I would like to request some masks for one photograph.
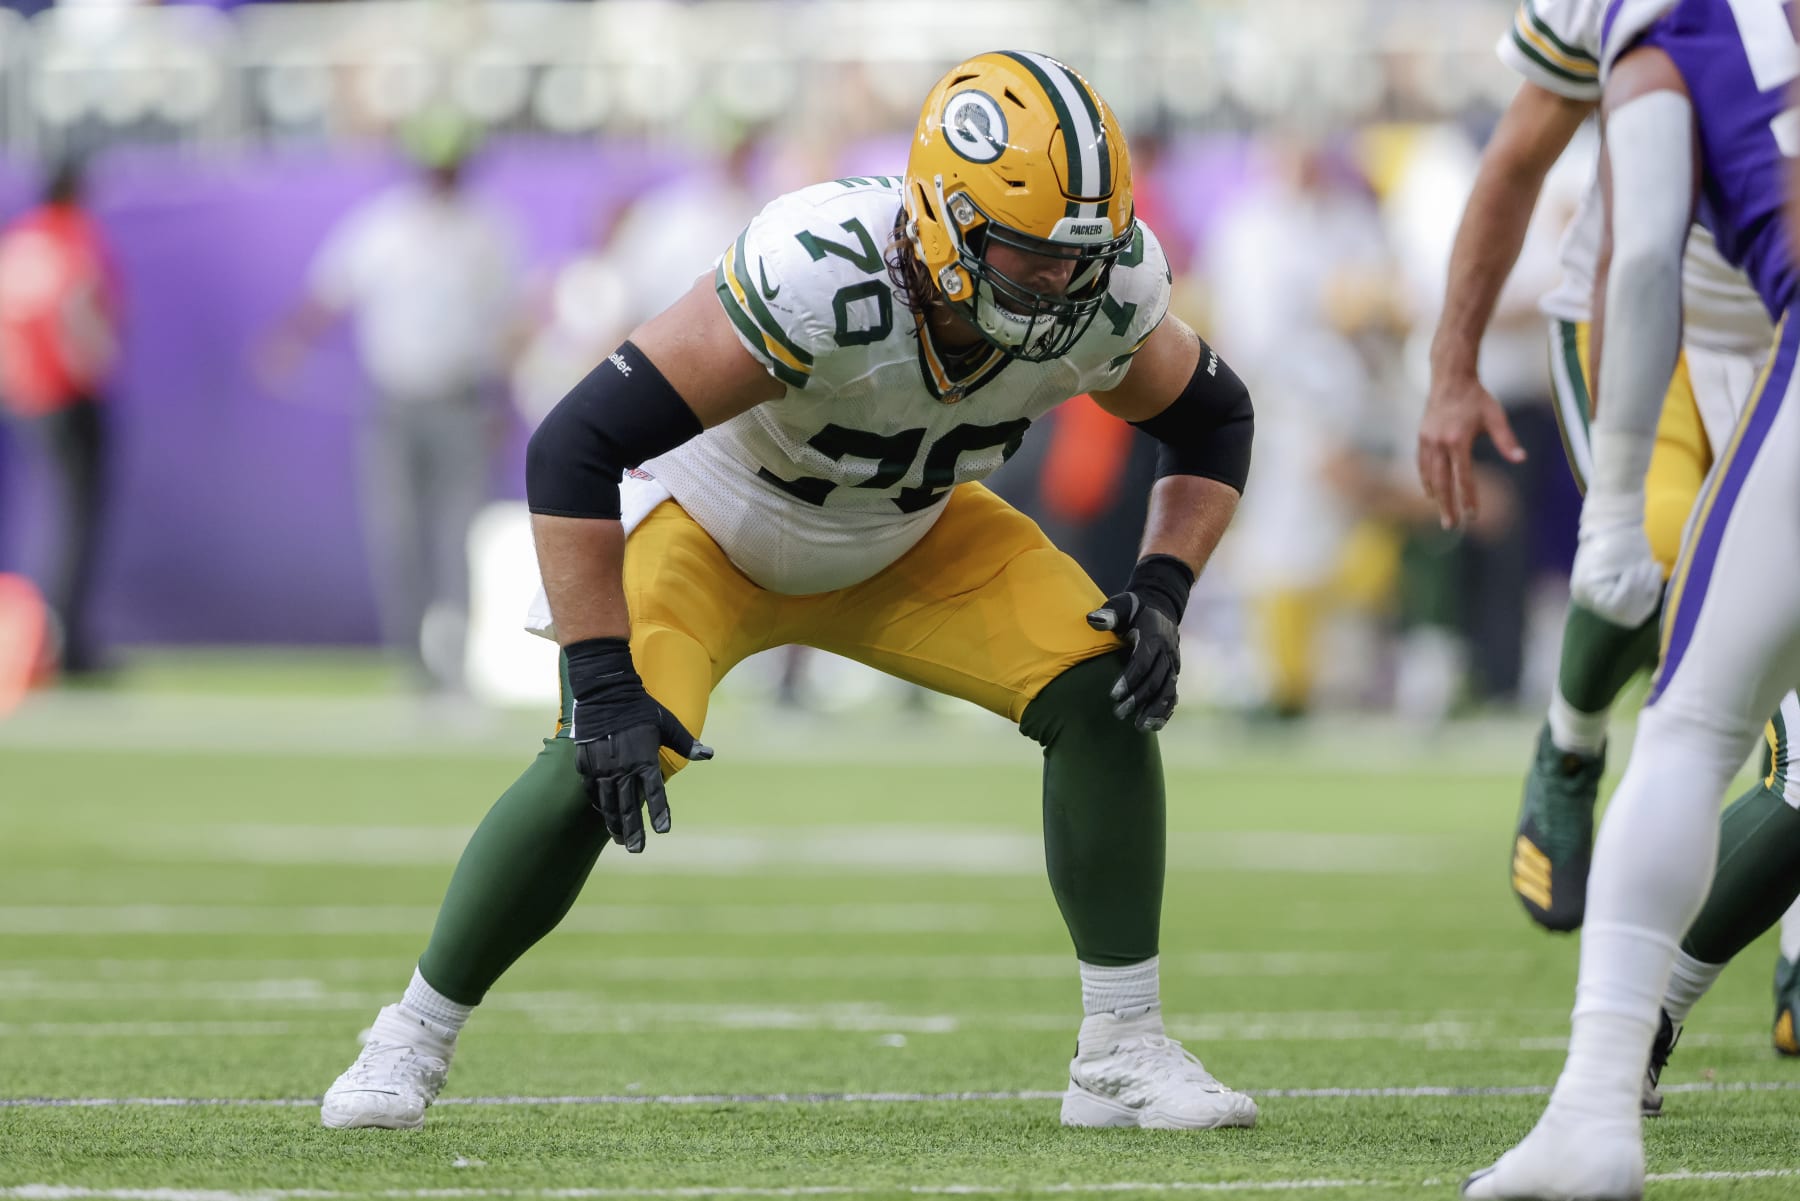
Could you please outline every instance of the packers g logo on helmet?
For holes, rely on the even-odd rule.
[[[1108,105],[1080,75],[1056,60],[1037,53],[1004,51],[981,54],[950,70],[925,100],[908,163],[904,204],[912,249],[946,302],[994,345],[1023,360],[1042,361],[1065,355],[1091,323],[1105,295],[1112,265],[1132,241],[1133,219],[1130,167],[1125,140]],[[1009,278],[987,261],[989,249],[998,246],[1073,263],[1069,283],[1059,294],[1046,293]]]
[[[997,103],[983,92],[971,89],[954,93],[945,104],[942,121],[948,143],[956,153],[974,163],[989,163],[1000,157],[1006,148],[1007,126],[1005,118]]]

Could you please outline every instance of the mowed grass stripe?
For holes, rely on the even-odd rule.
[[[1288,1180],[1109,1181],[1033,1185],[964,1183],[897,1185],[821,1185],[774,1187],[735,1186],[382,1189],[378,1190],[274,1189],[94,1188],[77,1186],[38,1184],[0,1188],[0,1197],[22,1201],[83,1201],[89,1199],[124,1201],[321,1201],[364,1196],[398,1199],[443,1199],[499,1197],[578,1199],[626,1198],[779,1197],[889,1195],[938,1196],[1041,1194],[1075,1195],[1143,1192],[1220,1194],[1363,1189],[1372,1187],[1438,1189],[1454,1182],[1435,1177],[1418,1180],[1387,1180],[1312,1178]],[[1656,1172],[1645,1177],[1651,1183],[1723,1183],[1800,1178],[1800,1168]]]
[[[0,1197],[40,1201],[71,1201],[82,1198],[110,1198],[119,1201],[260,1201],[290,1198],[345,1198],[352,1197],[421,1198],[538,1197],[565,1199],[628,1197],[675,1198],[735,1197],[785,1197],[883,1195],[951,1196],[1038,1193],[1069,1195],[1150,1192],[1252,1193],[1342,1189],[1367,1186],[1375,1182],[1315,1179],[1302,1181],[1157,1183],[1111,1182],[1084,1185],[1064,1184],[1025,1188],[1001,1185],[885,1186],[701,1187],[670,1188],[440,1189],[355,1191],[302,1190],[124,1189],[91,1189],[67,1186],[24,1186],[14,1189],[0,1189]]]
[[[734,875],[774,871],[832,875],[898,874],[1040,876],[1044,870],[1043,836],[1035,830],[962,824],[948,840],[940,830],[870,823],[776,830],[709,827],[690,830],[629,867],[633,874]],[[83,832],[81,841],[133,862],[180,864],[240,864],[333,867],[421,867],[454,865],[470,839],[470,826],[384,826],[236,823],[172,827],[167,824],[112,826]],[[1170,869],[1395,876],[1440,874],[1461,870],[1458,853],[1467,849],[1465,840],[1431,836],[1253,830],[1170,835],[1168,849]]]
[[[91,935],[255,935],[273,937],[422,934],[430,930],[438,912],[436,905],[348,906],[262,906],[147,904],[101,906],[0,906],[0,935],[13,937]],[[1003,929],[1000,908],[990,905],[919,902],[839,903],[828,905],[758,904],[748,899],[736,904],[578,906],[559,923],[559,932],[616,934],[622,931],[728,935],[847,933],[860,934],[930,934],[963,931],[974,925]]]
[[[404,961],[389,957],[298,959],[194,959],[148,956],[91,960],[10,959],[0,969],[0,1001],[12,998],[75,1000],[115,997],[121,981],[129,981],[135,998],[244,1001],[328,993],[333,982],[393,984],[409,970]],[[1531,953],[1485,948],[1431,952],[1282,950],[1164,953],[1159,961],[1164,979],[1186,975],[1209,979],[1344,976],[1457,976],[1523,970],[1535,960]],[[1073,954],[937,954],[782,954],[779,974],[785,980],[1068,980],[1076,970]],[[717,955],[611,955],[589,968],[595,984],[628,980],[701,981],[767,978],[769,958],[722,952]],[[487,1004],[507,1007],[509,993],[501,992]],[[1764,1016],[1760,1005],[1739,1016]],[[1567,1005],[1544,1011],[1566,1016]],[[1709,1004],[1708,1013],[1721,1013],[1719,1005]],[[207,975],[237,969],[238,975]],[[1392,1014],[1416,1012],[1390,1008]]]
[[[726,1009],[711,1017],[660,1015],[648,1010],[625,1015],[596,1012],[575,1017],[544,1015],[529,1021],[534,1029],[551,1034],[642,1034],[670,1031],[793,1033],[798,1032],[871,1033],[890,1036],[967,1034],[986,1030],[1065,1032],[1079,1023],[1067,1014],[898,1014],[847,1007],[843,1012],[814,1013],[777,1009]],[[1209,1043],[1387,1043],[1413,1046],[1426,1052],[1512,1052],[1561,1053],[1567,1050],[1567,1031],[1509,1035],[1487,1026],[1436,1022],[1312,1025],[1292,1023],[1273,1013],[1261,1025],[1170,1019],[1167,1031],[1176,1038]],[[282,1036],[326,1028],[331,1024],[319,1017],[309,1021],[269,1020],[133,1020],[0,1022],[0,1039],[27,1039],[41,1043],[62,1040],[256,1038]],[[1761,1034],[1696,1035],[1686,1046],[1749,1049],[1766,1047],[1769,1038]],[[517,1033],[517,1024],[491,1028],[497,1033]],[[373,1012],[377,1005],[358,1007]]]
[[[434,1102],[438,1106],[500,1107],[535,1106],[557,1107],[757,1105],[926,1104],[1060,1100],[1062,1091],[1017,1090],[1009,1091],[818,1093],[767,1093],[621,1094],[582,1096],[510,1096],[444,1097]],[[1383,1100],[1432,1098],[1459,1099],[1548,1096],[1549,1085],[1487,1086],[1418,1086],[1241,1089],[1261,1099]],[[278,1098],[202,1098],[162,1097],[80,1098],[0,1098],[0,1108],[36,1109],[153,1108],[286,1108],[318,1106],[320,1097]],[[1694,1082],[1665,1085],[1662,1092],[1676,1094],[1771,1093],[1800,1091],[1800,1081],[1760,1081],[1752,1082]]]

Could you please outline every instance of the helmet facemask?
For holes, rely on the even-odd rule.
[[[970,195],[961,192],[945,200],[941,177],[934,181],[945,230],[952,234],[957,262],[942,269],[936,282],[947,304],[988,342],[1011,356],[1030,362],[1046,361],[1066,355],[1088,328],[1104,301],[1113,264],[1131,243],[1132,233],[1083,242],[1044,239],[991,220]],[[1047,293],[1010,278],[987,260],[987,253],[997,245],[1032,255],[1073,262],[1069,284],[1059,294]]]

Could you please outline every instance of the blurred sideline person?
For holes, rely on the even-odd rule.
[[[468,194],[463,175],[471,145],[463,128],[433,126],[414,131],[408,147],[420,164],[420,176],[365,200],[334,227],[312,261],[307,298],[276,330],[268,356],[267,371],[278,380],[292,374],[300,359],[345,314],[352,319],[361,362],[377,394],[361,430],[359,485],[364,526],[386,646],[400,657],[410,683],[423,689],[459,692],[469,597],[467,530],[489,493],[489,445],[515,317],[519,270],[514,230],[504,217]]]
[[[1470,444],[1484,432],[1514,461],[1521,452],[1503,413],[1473,372],[1477,348],[1545,174],[1600,99],[1599,45],[1606,0],[1524,0],[1498,52],[1524,79],[1487,150],[1457,236],[1442,319],[1432,346],[1432,389],[1417,441],[1421,479],[1447,525],[1471,515]],[[1585,915],[1594,808],[1602,775],[1609,709],[1630,677],[1659,658],[1655,607],[1627,627],[1572,598],[1565,626],[1559,681],[1526,783],[1514,844],[1512,886],[1531,918],[1552,931],[1577,929]],[[1785,697],[1765,730],[1769,748],[1764,779],[1725,811],[1720,873],[1677,958],[1651,1076],[1657,1075],[1681,1023],[1733,957],[1787,909],[1776,976],[1775,1044],[1783,1054],[1800,1054],[1793,1023],[1800,1000],[1800,905],[1800,779],[1790,779],[1789,729],[1800,720],[1800,700]],[[1767,357],[1770,328],[1762,303],[1699,227],[1685,244],[1680,354],[1668,390],[1646,483],[1645,534],[1665,574],[1671,569],[1695,500]],[[1584,485],[1592,470],[1587,319],[1601,238],[1597,180],[1564,240],[1564,283],[1543,301],[1552,329],[1550,350],[1571,469]],[[1582,520],[1589,525],[1607,520],[1603,507],[1589,503]],[[1644,1100],[1653,1111],[1661,1102],[1652,1087]]]
[[[1457,693],[1451,699],[1510,707],[1518,702],[1526,658],[1529,603],[1537,567],[1532,536],[1547,519],[1562,511],[1568,490],[1537,476],[1538,463],[1512,464],[1485,448],[1475,461],[1474,482],[1483,501],[1477,518],[1458,531],[1416,529],[1408,543],[1408,593],[1438,598],[1434,624],[1456,631]],[[1456,219],[1478,172],[1479,149],[1461,124],[1390,125],[1364,135],[1362,145],[1383,198],[1383,219],[1401,276],[1408,326],[1402,375],[1408,410],[1396,428],[1395,464],[1407,463],[1427,383],[1423,369],[1429,338],[1444,300],[1444,280],[1456,233]],[[1538,299],[1559,277],[1557,245],[1584,179],[1569,181],[1579,170],[1551,174],[1552,203],[1538,205],[1481,342],[1477,375],[1496,395],[1525,444],[1547,450],[1558,441]],[[1430,663],[1429,624],[1409,631],[1401,681]],[[1407,487],[1417,491],[1416,470],[1408,470]]]
[[[1081,76],[1044,55],[995,51],[959,64],[926,97],[904,176],[854,176],[776,198],[725,249],[714,274],[638,329],[559,404],[533,436],[526,468],[543,591],[529,624],[562,644],[564,704],[556,735],[484,819],[458,865],[431,939],[400,1002],[382,1009],[362,1053],[325,1095],[326,1126],[416,1128],[444,1082],[460,1028],[507,968],[563,919],[609,839],[636,853],[672,826],[664,779],[713,752],[696,741],[713,687],[737,661],[768,648],[801,641],[1002,714],[1044,747],[1043,813],[1048,876],[1075,948],[1084,1012],[1061,1114],[1065,1125],[1203,1129],[1254,1124],[1255,1102],[1221,1084],[1163,1030],[1158,964],[1165,849],[1165,798],[1156,734],[1176,706],[1179,623],[1191,588],[1229,522],[1248,473],[1253,419],[1247,391],[1217,355],[1167,310],[1170,278],[1156,237],[1133,217],[1129,152],[1111,111]],[[1138,560],[1122,589],[1108,597],[1032,523],[977,483],[1014,452],[1032,422],[1081,391],[1165,444]]]
[[[1248,496],[1232,539],[1232,565],[1249,599],[1268,682],[1271,715],[1287,719],[1304,714],[1312,703],[1321,623],[1336,610],[1347,607],[1371,616],[1384,610],[1394,591],[1399,565],[1398,537],[1358,504],[1375,469],[1363,460],[1378,454],[1385,417],[1365,334],[1380,324],[1392,265],[1373,198],[1349,166],[1309,139],[1290,136],[1277,143],[1266,174],[1222,213],[1211,233],[1209,260],[1215,291],[1229,300],[1216,306],[1215,330],[1258,397],[1258,468],[1282,484]]]
[[[1463,1184],[1467,1198],[1634,1201],[1644,1194],[1645,1162],[1640,1102],[1643,1068],[1668,1020],[1658,1009],[1676,971],[1677,942],[1703,908],[1720,840],[1716,806],[1758,739],[1766,718],[1800,675],[1800,399],[1800,324],[1793,320],[1800,280],[1783,222],[1792,118],[1787,85],[1800,71],[1800,52],[1778,0],[1611,0],[1597,63],[1603,86],[1603,254],[1596,274],[1594,356],[1598,396],[1573,587],[1579,601],[1623,628],[1637,625],[1662,603],[1663,574],[1644,524],[1667,390],[1682,350],[1684,251],[1700,203],[1723,258],[1746,272],[1776,329],[1770,355],[1685,536],[1667,599],[1660,658],[1627,768],[1606,814],[1595,849],[1568,1058],[1541,1119],[1517,1146]],[[1793,833],[1770,823],[1755,831],[1742,851],[1779,857]]]
[[[93,589],[105,518],[109,434],[103,389],[119,353],[119,295],[100,229],[83,206],[84,177],[81,165],[71,159],[56,168],[41,203],[0,231],[0,400],[50,464],[56,489],[55,540],[42,591],[60,629],[60,668],[66,675],[82,675],[103,665],[90,618]]]

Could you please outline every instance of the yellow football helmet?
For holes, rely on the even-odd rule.
[[[908,235],[914,252],[945,301],[995,346],[1026,361],[1044,361],[1066,354],[1098,313],[1114,260],[1130,245],[1133,231],[1132,184],[1126,140],[1106,102],[1081,76],[1057,60],[1038,53],[1005,51],[980,54],[956,66],[937,83],[926,99],[909,156],[904,196]],[[987,250],[995,244],[1074,262],[1071,280],[1062,294],[1048,294],[1007,277],[987,262]]]

